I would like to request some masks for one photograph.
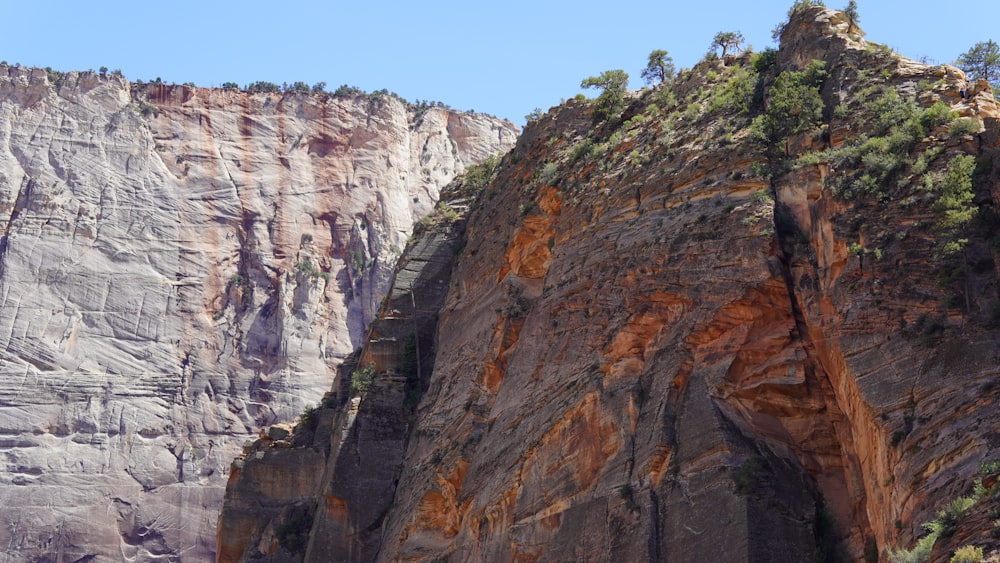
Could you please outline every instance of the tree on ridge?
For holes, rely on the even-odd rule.
[[[857,28],[857,24],[861,21],[858,12],[856,0],[849,0],[847,6],[841,10],[849,18],[849,33]]]
[[[581,88],[597,88],[602,89],[602,93],[597,97],[594,118],[595,123],[605,120],[620,112],[623,108],[624,97],[627,90],[629,75],[623,70],[615,69],[602,72],[598,77],[588,77],[581,82]]]
[[[727,54],[730,47],[736,52],[740,51],[740,45],[744,42],[744,37],[740,31],[734,31],[724,32],[720,31],[714,36],[712,46],[713,49],[718,47],[722,49],[721,56],[723,59]]]
[[[675,68],[672,59],[665,50],[656,49],[649,54],[647,66],[642,70],[641,75],[646,84],[654,86],[654,80],[657,84],[661,84],[674,76]]]
[[[985,79],[990,83],[996,93],[1000,84],[1000,46],[993,39],[983,42],[978,42],[968,51],[960,55],[955,64],[974,80]]]

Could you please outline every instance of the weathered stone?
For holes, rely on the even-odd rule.
[[[951,93],[964,78],[949,67],[927,67],[865,42],[841,13],[806,6],[785,27],[775,69],[762,82],[766,101],[777,74],[823,60],[829,73],[818,90],[825,109],[821,118],[770,147],[753,142],[747,131],[755,114],[714,105],[737,65],[749,67],[747,56],[706,62],[676,78],[671,97],[656,91],[633,98],[621,118],[594,126],[591,104],[571,101],[532,122],[470,213],[466,237],[439,314],[433,372],[405,440],[397,419],[383,414],[381,440],[365,451],[356,437],[333,439],[306,560],[601,561],[726,561],[885,560],[888,548],[912,546],[924,523],[955,497],[971,490],[979,461],[1000,459],[996,351],[997,253],[995,243],[1000,170],[996,163],[996,103],[981,92],[964,101]],[[939,102],[984,122],[979,134],[951,136],[947,122],[912,129],[899,164],[865,192],[842,182],[877,173],[890,148],[865,159],[820,152],[881,136],[869,107],[890,89],[914,111]],[[980,159],[972,201],[984,224],[952,233],[934,225],[941,213],[933,183],[968,154]],[[955,537],[998,547],[986,516],[997,504],[987,498],[959,523]],[[389,482],[387,465],[399,469],[389,512],[365,511],[350,494]],[[376,323],[364,353],[390,370],[398,348],[383,344]],[[376,412],[398,398],[398,387],[375,386],[359,404]],[[956,235],[968,239],[960,255],[946,255],[943,243]],[[957,545],[949,539],[935,553],[938,561]],[[352,408],[341,408],[335,416],[347,421]]]
[[[367,341],[359,356],[343,364],[336,389],[313,415],[314,419],[297,426],[294,441],[298,447],[276,456],[256,445],[249,447],[233,471],[220,521],[218,561],[239,561],[248,557],[275,562],[304,554],[309,560],[374,560],[381,542],[380,526],[392,505],[417,402],[428,380],[435,353],[433,337],[438,309],[447,295],[455,245],[461,242],[463,199],[453,194],[441,204],[456,216],[447,215],[419,228],[394,273],[392,286],[378,316],[369,328]],[[302,530],[311,531],[308,544],[289,545],[287,540],[274,543],[267,530],[286,530],[296,521],[280,507],[307,505],[312,507],[307,524],[297,524]],[[316,480],[290,480],[288,490],[268,490],[250,483],[254,479],[242,476],[252,469],[257,474],[264,472],[282,482],[280,467],[289,464],[309,469]],[[372,380],[362,399],[346,381],[359,377],[355,373],[367,369]],[[318,461],[315,452],[322,448],[326,458]]]
[[[512,145],[515,126],[486,116],[430,108],[423,116],[393,97],[261,94],[160,85],[136,87],[112,75],[70,72],[52,84],[43,70],[0,66],[0,433],[6,441],[0,463],[0,541],[12,559],[60,553],[63,560],[184,557],[196,560],[212,559],[216,522],[228,469],[241,444],[262,426],[294,418],[330,388],[336,366],[360,343],[415,220],[434,207],[440,187],[465,167]]]
[[[287,425],[273,425],[266,428],[266,436],[271,440],[284,440],[290,436],[292,428]]]

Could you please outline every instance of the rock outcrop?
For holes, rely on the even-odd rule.
[[[405,451],[414,420],[414,408],[428,385],[434,360],[434,335],[440,309],[448,292],[450,277],[457,250],[461,247],[468,201],[460,188],[443,194],[437,215],[421,224],[396,268],[392,287],[369,331],[365,347],[341,366],[336,388],[326,396],[318,409],[302,420],[288,448],[265,435],[248,446],[233,466],[219,528],[218,561],[236,561],[243,557],[276,561],[296,561],[307,551],[309,560],[374,560],[381,545],[381,527],[393,503]],[[286,477],[301,473],[302,479]]]
[[[842,13],[809,6],[792,13],[778,51],[705,61],[668,84],[633,96],[623,115],[594,124],[592,102],[569,101],[529,125],[473,208],[435,329],[432,373],[410,419],[392,365],[375,363],[376,384],[356,403],[335,392],[299,448],[271,452],[264,441],[249,451],[230,487],[223,522],[249,504],[254,476],[299,451],[302,464],[326,451],[313,479],[288,494],[269,481],[259,497],[276,517],[244,526],[237,546],[221,538],[220,560],[539,561],[736,561],[883,560],[908,548],[945,561],[959,541],[997,549],[993,526],[1000,443],[997,439],[998,227],[1000,112],[986,83],[971,84],[955,67],[918,65],[864,39]],[[938,547],[915,545],[932,519],[940,524]],[[371,359],[384,345],[373,337],[362,355]],[[294,542],[277,540],[278,530],[297,532]]]
[[[467,166],[513,146],[516,127],[488,116],[412,107],[391,96],[252,93],[162,85],[134,86],[116,76],[87,72],[58,75],[35,69],[0,66],[0,349],[0,543],[10,560],[201,560],[214,558],[217,519],[230,462],[259,427],[295,417],[330,388],[337,366],[360,344],[415,220],[434,209],[440,187]]]

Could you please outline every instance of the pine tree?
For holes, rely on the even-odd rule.
[[[849,18],[849,32],[854,31],[860,21],[857,8],[857,4],[855,0],[850,0],[847,5],[842,11]]]
[[[643,80],[650,85],[655,85],[654,81],[660,84],[673,77],[675,69],[672,59],[665,50],[654,50],[649,54],[648,63],[641,73]]]
[[[978,42],[968,51],[959,56],[956,65],[975,80],[984,79],[993,84],[1000,80],[1000,46],[992,40],[984,42]]]

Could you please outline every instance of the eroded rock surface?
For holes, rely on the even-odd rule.
[[[440,186],[467,166],[513,145],[515,126],[490,117],[433,108],[420,113],[392,97],[259,94],[161,85],[133,86],[115,76],[87,72],[48,77],[43,70],[2,66],[0,72],[0,474],[0,543],[11,560],[209,560],[214,557],[216,524],[229,465],[245,440],[266,424],[292,419],[329,389],[336,367],[361,341],[415,220],[434,208]]]
[[[422,222],[396,267],[392,287],[369,330],[364,348],[341,365],[336,387],[315,411],[298,425],[290,442],[285,444],[269,439],[269,432],[248,446],[233,467],[220,520],[218,561],[258,560],[276,562],[308,560],[375,560],[382,544],[382,525],[392,507],[417,404],[430,379],[435,353],[434,336],[440,307],[447,295],[454,261],[462,242],[469,199],[455,189],[444,194],[433,220]],[[304,480],[285,476],[286,472],[307,476]],[[367,377],[368,385],[357,383]]]
[[[414,412],[391,508],[381,520],[369,516],[367,498],[331,493],[367,488],[365,476],[400,463],[395,446],[374,457],[337,448],[354,442],[332,427],[325,481],[312,486],[310,540],[300,548],[307,560],[456,561],[743,561],[886,560],[891,550],[912,548],[925,523],[957,497],[972,491],[980,462],[1000,460],[996,428],[998,319],[997,214],[1000,113],[988,85],[970,85],[954,67],[920,65],[864,40],[841,12],[805,7],[785,26],[779,53],[711,60],[679,75],[672,84],[633,97],[622,117],[594,125],[592,103],[570,101],[530,124],[473,210],[437,326],[433,375]],[[983,496],[956,523],[955,537],[935,548],[935,560],[946,560],[959,540],[998,548],[990,523],[996,503]],[[354,410],[381,409],[399,392],[375,387],[355,406],[329,409],[342,424]],[[398,410],[365,426],[398,436]],[[353,471],[330,472],[344,463]]]

